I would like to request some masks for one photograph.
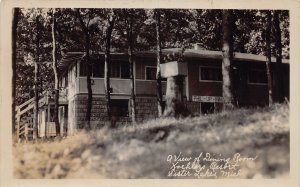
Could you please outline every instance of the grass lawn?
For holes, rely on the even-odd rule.
[[[14,161],[14,174],[16,178],[194,178],[283,178],[289,176],[289,109],[287,105],[275,105],[270,108],[240,109],[233,111],[199,117],[180,119],[163,119],[151,120],[142,124],[130,125],[115,129],[104,128],[90,132],[83,131],[61,140],[32,143],[20,143],[13,146]],[[188,162],[193,162],[198,156],[200,160],[193,169],[187,168]],[[186,171],[193,174],[188,176]],[[195,171],[198,175],[194,175]]]

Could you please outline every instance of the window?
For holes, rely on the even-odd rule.
[[[54,118],[54,113],[55,109],[51,106],[50,108],[50,112],[48,114],[48,108],[46,111],[46,122],[54,122],[55,121]],[[49,115],[50,113],[50,117]]]
[[[111,61],[110,66],[110,72],[111,78],[116,78],[129,79],[130,77],[129,62],[125,61]],[[92,62],[91,71],[91,77],[104,78],[104,61],[94,61]],[[80,64],[80,76],[86,76],[87,74],[87,68],[86,63],[82,61]]]
[[[111,112],[113,116],[124,117],[128,117],[129,115],[128,105],[129,101],[128,99],[115,99],[111,100]]]
[[[222,69],[217,67],[200,67],[200,81],[222,81]]]
[[[87,76],[87,72],[86,67],[87,66],[86,62],[82,61],[80,63],[80,76]]]
[[[146,80],[156,80],[156,76],[157,68],[155,67],[146,66],[146,70],[144,71],[146,71],[145,76]],[[161,78],[162,81],[166,81],[168,79],[164,78]]]
[[[120,63],[118,62],[111,62],[110,67],[111,65],[110,69],[110,73],[112,78],[120,78]]]
[[[66,87],[68,87],[68,76],[65,76],[64,81],[65,84],[63,85]]]
[[[262,84],[267,84],[267,78],[266,71],[264,70],[253,69],[249,71],[249,83]]]
[[[110,71],[111,75],[112,78],[116,78],[129,79],[130,77],[129,62],[125,61],[112,61],[111,63],[111,67]]]
[[[201,113],[204,114],[209,114],[214,113],[215,108],[214,103],[202,102],[201,103]]]
[[[104,63],[103,63],[99,61],[95,61],[93,64],[92,69],[92,75],[93,77],[104,78]]]
[[[130,67],[128,62],[121,62],[121,78],[124,79],[129,79],[130,77]]]
[[[156,74],[157,68],[155,67],[146,67],[146,80],[156,80]]]

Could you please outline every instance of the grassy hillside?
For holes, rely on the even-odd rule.
[[[200,117],[181,119],[163,119],[153,120],[133,126],[127,126],[117,129],[104,128],[90,132],[80,132],[74,136],[57,141],[52,141],[36,143],[22,143],[15,145],[13,150],[14,158],[14,173],[17,178],[216,178],[215,176],[204,174],[208,171],[217,173],[217,178],[264,178],[287,177],[289,173],[289,110],[287,105],[276,105],[269,108],[243,109]],[[174,157],[179,155],[192,158],[191,162],[202,153],[200,164],[205,165],[201,176],[167,176],[174,167]],[[228,164],[232,166],[234,160],[237,161],[238,153],[241,157],[256,158],[252,160],[240,159],[235,169],[224,168],[225,161],[219,161],[223,158],[229,158]],[[182,168],[178,167],[176,171],[188,170],[194,172],[197,168],[190,169],[184,168],[187,164],[187,160],[178,163]],[[203,158],[209,155],[215,159],[219,168],[211,166],[212,162]],[[240,170],[239,175],[221,175],[221,172],[236,172]]]

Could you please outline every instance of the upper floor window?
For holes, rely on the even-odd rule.
[[[148,80],[156,80],[157,67],[153,66],[146,66],[145,69],[145,79]],[[165,81],[166,81],[166,78],[163,78],[160,80]]]
[[[112,78],[116,78],[129,79],[130,77],[130,71],[129,62],[125,61],[115,61],[111,62],[111,67],[110,71],[111,75]]]
[[[123,61],[111,61],[110,68],[110,72],[111,78],[116,78],[129,79],[130,77],[129,66],[129,62]],[[91,72],[91,77],[102,78],[104,78],[104,62],[102,61],[94,61],[93,63],[92,61]],[[87,68],[85,63],[81,61],[80,66],[80,76],[86,76],[87,74]]]
[[[251,69],[249,72],[248,79],[249,83],[258,84],[267,84],[267,77],[266,72],[265,70],[257,69]]]
[[[214,81],[221,82],[223,77],[222,76],[222,69],[218,67],[200,67],[200,81]]]
[[[93,62],[92,69],[92,75],[93,77],[104,78],[104,63],[100,62],[95,62],[94,64]]]
[[[157,68],[155,67],[146,67],[146,77],[145,75],[146,79],[147,80],[156,80],[156,74]]]

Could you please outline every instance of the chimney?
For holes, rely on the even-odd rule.
[[[195,43],[194,46],[194,50],[197,50],[204,49],[202,48],[200,43]]]

